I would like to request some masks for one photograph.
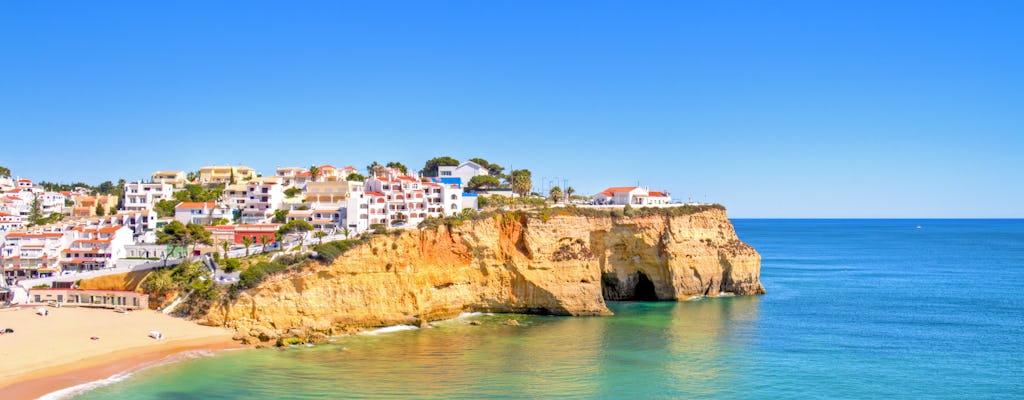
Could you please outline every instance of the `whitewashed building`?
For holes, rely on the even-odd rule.
[[[600,205],[622,205],[641,206],[671,204],[671,198],[667,192],[650,191],[648,187],[632,186],[627,187],[610,187],[599,193],[593,196],[594,202]]]
[[[156,203],[162,200],[169,200],[173,198],[174,188],[170,183],[151,183],[135,182],[133,183],[126,183],[124,187],[124,193],[122,209],[128,211],[136,211],[152,209]]]

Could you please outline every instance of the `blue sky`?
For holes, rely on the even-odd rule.
[[[670,191],[675,198],[723,202],[734,217],[1024,217],[1024,51],[1023,3],[1012,1],[603,2],[497,1],[457,2],[25,2],[0,2],[0,164],[25,177],[58,181],[139,179],[158,169],[193,169],[213,163],[245,164],[269,174],[277,166],[325,163],[363,167],[373,161],[398,160],[418,169],[431,156],[482,157],[503,165],[532,169],[538,186],[542,177],[561,177],[583,194],[636,183]]]

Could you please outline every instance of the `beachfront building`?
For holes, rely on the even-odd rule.
[[[159,201],[172,199],[174,190],[172,185],[168,183],[148,183],[136,182],[134,183],[126,183],[124,187],[124,196],[122,204],[122,208],[127,211],[137,211],[151,209]]]
[[[365,231],[371,225],[400,226],[413,227],[428,217],[438,218],[462,212],[463,196],[462,190],[458,185],[419,180],[411,176],[393,175],[388,177],[378,177],[366,179],[365,190],[351,195],[347,202],[346,219],[345,224],[354,233]]]
[[[0,252],[0,261],[3,267],[3,273],[9,280],[34,278],[51,276],[60,271],[61,267],[61,250],[69,246],[75,235],[70,232],[42,231],[18,231],[8,233],[4,238]]]
[[[64,270],[84,271],[91,270],[96,270],[114,267],[118,260],[127,256],[126,246],[133,244],[132,238],[133,233],[128,227],[117,225],[118,226],[95,227],[74,227],[75,238],[68,247],[62,250],[61,264]]]
[[[283,188],[278,179],[259,179],[247,183],[245,206],[241,213],[241,223],[246,224],[253,224],[269,222],[272,217],[275,210],[279,209],[284,199]]]
[[[172,185],[175,188],[183,188],[188,182],[186,173],[183,171],[156,171],[151,176],[151,182],[156,183],[163,183]]]
[[[468,184],[473,177],[478,176],[488,175],[490,170],[472,161],[467,161],[457,166],[438,166],[438,178],[452,179],[457,178],[459,182],[451,181],[445,181],[451,183],[456,183],[460,185],[460,187]]]
[[[242,166],[206,166],[199,169],[198,183],[205,184],[221,184],[240,183],[254,179],[257,177],[256,171],[250,167]]]
[[[642,206],[671,204],[671,198],[667,192],[650,191],[648,187],[632,186],[627,187],[610,187],[599,193],[593,196],[594,203],[601,205],[623,205]]]
[[[217,221],[221,219],[232,220],[233,216],[231,209],[224,205],[219,205],[214,202],[182,202],[175,206],[175,214],[174,219],[184,224],[194,223],[205,225],[212,225]]]
[[[131,291],[98,290],[88,289],[54,288],[31,288],[28,294],[29,302],[34,305],[55,304],[64,307],[70,306],[108,308],[110,309],[119,308],[131,310],[148,308],[149,295]]]

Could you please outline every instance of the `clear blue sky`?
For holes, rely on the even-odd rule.
[[[58,181],[136,179],[164,169],[193,170],[212,163],[246,164],[268,174],[277,166],[325,163],[363,167],[372,161],[398,160],[416,169],[433,156],[483,157],[501,165],[531,168],[539,186],[543,177],[565,177],[578,192],[589,194],[606,187],[639,183],[670,191],[675,198],[723,202],[734,217],[1024,217],[1024,1],[595,2],[542,1],[404,2],[95,2],[23,1],[0,3],[0,164],[25,177]]]

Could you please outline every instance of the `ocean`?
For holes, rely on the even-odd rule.
[[[468,315],[424,329],[393,328],[369,334],[338,338],[333,344],[312,347],[235,351],[214,355],[193,354],[182,361],[149,368],[96,383],[74,395],[75,399],[210,399],[429,398],[784,398],[788,399],[859,398],[1024,398],[1024,295],[1024,220],[740,220],[733,220],[739,236],[762,254],[762,281],[768,292],[765,296],[704,298],[683,302],[612,302],[613,317],[563,317],[516,315]],[[519,327],[502,324],[507,319],[517,319]]]

